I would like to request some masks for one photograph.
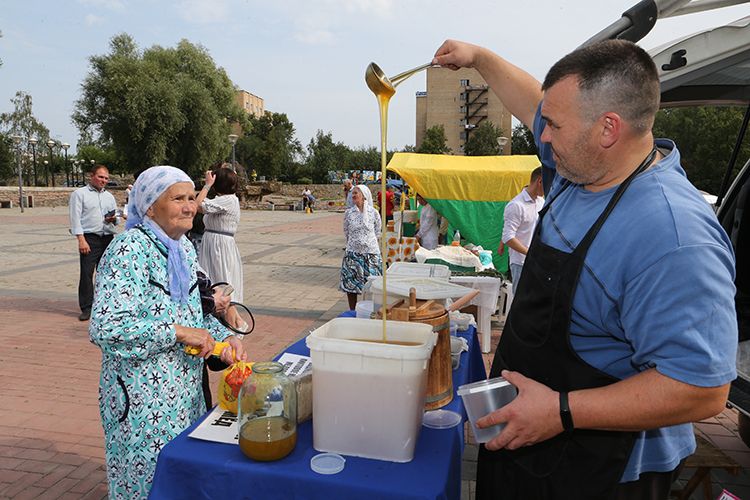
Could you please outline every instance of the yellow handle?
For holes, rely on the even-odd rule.
[[[229,342],[216,342],[213,350],[211,354],[215,356],[220,356],[225,347],[229,347]],[[194,355],[198,355],[201,351],[201,347],[191,346],[186,346],[184,350],[187,354]]]

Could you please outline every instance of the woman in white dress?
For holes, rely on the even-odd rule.
[[[231,301],[243,303],[243,274],[241,256],[234,237],[240,220],[240,207],[236,192],[238,181],[236,173],[228,168],[219,168],[214,172],[210,170],[206,172],[204,185],[197,198],[198,208],[204,215],[203,220],[205,227],[199,254],[199,264],[207,273],[212,282],[227,282],[235,289],[231,296]],[[206,199],[208,192],[213,185],[216,196],[212,199]]]

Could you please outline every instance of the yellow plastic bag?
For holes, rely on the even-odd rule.
[[[238,361],[224,370],[219,383],[218,392],[219,405],[224,409],[237,414],[238,412],[238,401],[240,389],[243,383],[252,371],[253,362],[248,362]]]

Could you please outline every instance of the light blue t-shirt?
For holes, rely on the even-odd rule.
[[[667,156],[634,179],[606,221],[589,249],[574,298],[570,329],[572,346],[587,363],[621,380],[653,367],[663,375],[695,386],[708,387],[724,385],[736,377],[735,365],[738,333],[734,303],[735,262],[731,243],[712,210],[688,179],[680,164],[680,155],[673,141],[658,139],[655,144]],[[617,187],[594,193],[573,183],[555,200],[542,221],[541,238],[544,243],[562,251],[572,252],[603,211]],[[683,458],[695,452],[695,441],[691,423],[641,432],[620,482],[635,481],[641,472],[661,472],[673,470]],[[545,124],[539,107],[534,122],[534,135],[544,167],[556,168],[549,145],[539,141]],[[566,181],[556,173],[547,200],[552,200]]]

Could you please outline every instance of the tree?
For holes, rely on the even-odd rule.
[[[513,154],[522,155],[538,155],[538,151],[534,139],[532,131],[522,124],[518,124],[513,128],[511,142],[511,150]]]
[[[502,129],[496,126],[490,120],[484,120],[476,129],[472,130],[464,146],[464,154],[467,156],[489,156],[501,154],[501,149],[498,143],[498,138],[503,135]]]
[[[81,168],[85,175],[91,167],[90,160],[94,160],[97,165],[105,165],[111,173],[128,173],[127,164],[122,161],[118,156],[114,148],[92,144],[82,144],[79,141],[76,153],[77,159],[84,161],[84,167]]]
[[[22,91],[18,91],[11,100],[14,108],[13,112],[0,114],[0,127],[9,135],[20,135],[25,142],[27,138],[35,137],[41,142],[49,139],[50,135],[49,130],[33,115],[33,101],[32,96]]]
[[[20,152],[24,158],[31,158],[35,150],[38,158],[42,151],[48,150],[46,144],[50,137],[50,133],[46,126],[33,115],[33,101],[32,96],[19,90],[11,100],[14,109],[12,112],[0,114],[0,127],[9,138],[12,134],[22,136],[22,141],[20,145]],[[31,161],[24,161],[21,169],[25,171],[25,175],[28,185],[30,180],[33,167]],[[28,141],[29,138],[36,138],[39,142],[34,149]],[[42,172],[44,167],[38,161],[37,166],[37,171]],[[56,165],[53,159],[53,169]]]
[[[236,156],[238,161],[248,169],[255,169],[257,174],[288,181],[296,180],[296,166],[295,161],[302,153],[302,147],[300,143],[295,137],[294,125],[290,122],[286,114],[269,112],[260,117],[251,117],[250,122],[252,133],[248,133],[239,139],[236,146]]]
[[[366,147],[362,146],[350,151],[348,163],[349,169],[358,170],[372,170],[379,171],[381,168],[381,150],[373,146]],[[386,156],[386,162],[390,161],[393,155],[393,151],[387,151]]]
[[[722,180],[743,119],[744,108],[734,107],[718,107],[667,108],[658,112],[654,126],[654,137],[667,137],[675,141],[680,151],[682,165],[692,183],[698,188],[717,195],[721,187]],[[750,156],[750,146],[746,140],[740,152],[738,163],[735,167],[734,175],[742,167],[742,163]]]
[[[231,148],[227,140],[232,121],[247,127],[247,118],[236,102],[234,87],[223,69],[216,66],[206,49],[182,39],[175,48],[150,47],[141,53],[132,38],[126,34],[119,34],[110,41],[110,54],[90,57],[91,70],[82,84],[82,96],[76,103],[73,119],[82,133],[89,133],[101,143],[111,145],[132,171],[157,164],[170,163],[196,176],[217,160],[226,157]]]
[[[12,142],[9,137],[3,134],[0,134],[0,180],[3,184],[15,174],[15,159]]]
[[[440,154],[447,154],[451,152],[451,150],[447,145],[447,139],[445,134],[444,125],[436,125],[426,129],[425,136],[421,144],[417,149],[417,153]]]
[[[315,137],[311,140],[307,147],[307,156],[304,169],[304,173],[315,183],[325,183],[329,182],[329,172],[344,169],[349,165],[350,150],[347,146],[340,142],[334,142],[331,131],[325,134],[320,130],[318,130]]]

